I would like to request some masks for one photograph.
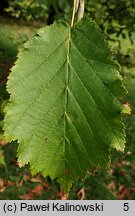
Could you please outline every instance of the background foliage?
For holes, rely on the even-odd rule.
[[[28,166],[20,169],[17,164],[16,159],[16,151],[17,143],[6,144],[3,137],[3,129],[2,131],[4,113],[3,112],[4,107],[8,99],[8,95],[6,91],[6,82],[10,69],[14,62],[18,51],[26,40],[36,33],[37,28],[47,23],[48,24],[52,23],[54,19],[63,18],[69,21],[70,20],[72,0],[26,0],[14,0],[10,1],[6,0],[0,0],[0,83],[0,106],[1,110],[0,115],[0,199],[59,199],[61,196],[58,186],[55,182],[51,182],[50,179],[43,179],[40,175],[33,177],[30,175]],[[124,153],[112,151],[112,163],[109,171],[104,170],[98,171],[94,170],[93,175],[89,176],[83,181],[78,180],[73,187],[69,197],[71,199],[79,199],[83,198],[90,199],[135,199],[135,144],[135,137],[134,133],[135,129],[135,60],[135,26],[134,22],[135,16],[135,0],[86,0],[86,14],[96,20],[111,45],[114,56],[121,65],[121,73],[124,79],[124,82],[129,92],[127,96],[122,99],[128,106],[129,103],[132,110],[132,116],[124,118],[126,127],[127,139],[127,145]]]

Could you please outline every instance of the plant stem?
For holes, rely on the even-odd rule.
[[[72,28],[74,24],[75,14],[75,12],[76,14],[78,10],[77,21],[78,21],[83,18],[84,14],[84,7],[85,3],[84,5],[84,0],[74,0],[73,7],[72,17],[71,24],[71,28]]]
[[[84,14],[84,7],[85,3],[84,5],[84,0],[80,0],[80,3],[78,11],[77,21],[81,20],[83,18]]]
[[[74,0],[73,7],[72,17],[71,24],[71,29],[73,27],[74,23],[75,15],[78,1],[76,0]]]

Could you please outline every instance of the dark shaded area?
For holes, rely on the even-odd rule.
[[[54,8],[52,4],[51,7],[49,9],[49,14],[47,20],[47,25],[49,25],[53,23],[55,19],[56,13],[56,12]]]
[[[0,0],[0,13],[4,13],[4,9],[8,7],[9,5],[9,0]]]

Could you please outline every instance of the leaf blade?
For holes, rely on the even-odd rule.
[[[125,140],[124,135],[124,128],[121,119],[121,114],[124,106],[117,99],[125,94],[125,90],[121,82],[121,77],[118,72],[118,66],[109,58],[110,50],[103,36],[94,22],[88,18],[84,18],[71,29],[69,25],[64,22],[58,22],[51,26],[41,29],[36,37],[26,44],[23,53],[19,55],[19,58],[14,66],[10,75],[7,87],[10,94],[11,94],[10,101],[6,109],[5,128],[5,135],[9,141],[17,139],[19,143],[18,152],[18,160],[23,164],[30,163],[32,174],[40,172],[45,176],[49,176],[53,179],[57,178],[65,191],[69,190],[73,181],[79,177],[84,178],[85,174],[94,167],[108,167],[110,159],[110,148],[114,147],[118,149],[123,149]]]

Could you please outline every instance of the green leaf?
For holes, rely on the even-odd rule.
[[[110,149],[113,147],[119,150],[123,150],[125,141],[123,124],[121,120],[121,114],[123,110],[123,105],[117,100],[126,93],[121,81],[121,77],[118,71],[118,66],[110,57],[110,49],[99,29],[91,19],[84,18],[71,29],[69,25],[62,21],[57,22],[50,26],[40,29],[37,35],[27,43],[24,50],[18,57],[18,59],[10,74],[7,86],[8,92],[11,94],[9,103],[6,108],[5,129],[5,135],[8,141],[18,140],[19,144],[18,151],[18,161],[22,164],[30,163],[32,175],[40,172],[45,176],[49,176],[53,179],[57,178],[62,187],[65,191],[69,191],[73,181],[78,178],[84,178],[87,172],[95,167],[103,167],[108,168],[110,160]]]

